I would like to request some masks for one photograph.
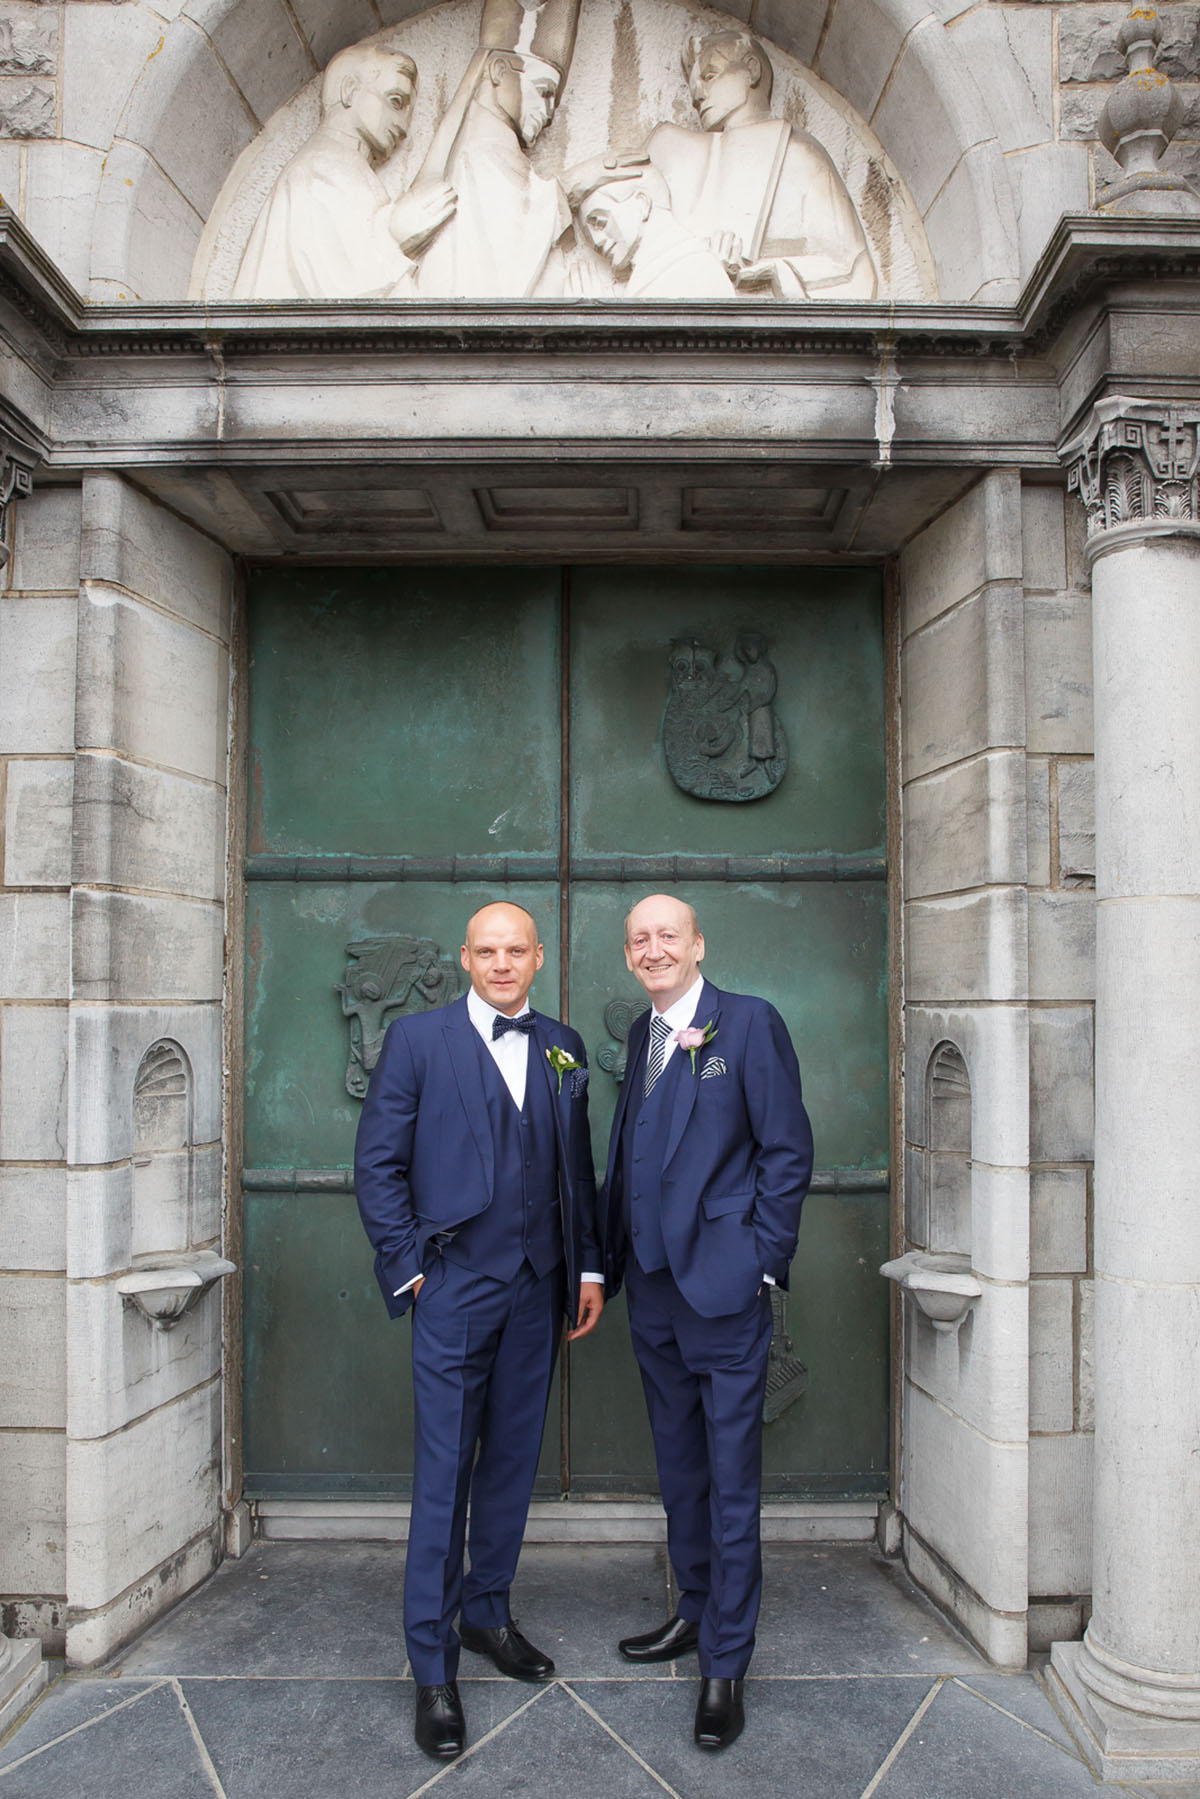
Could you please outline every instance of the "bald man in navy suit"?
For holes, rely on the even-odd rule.
[[[554,1675],[554,1662],[524,1637],[511,1619],[509,1596],[528,1512],[564,1311],[575,1339],[593,1330],[604,1304],[588,1122],[586,1054],[577,1032],[529,1009],[527,995],[545,956],[530,913],[501,901],[484,907],[469,920],[461,958],[472,989],[450,1006],[395,1020],[388,1029],[364,1105],[356,1143],[355,1189],[384,1299],[393,1318],[412,1308],[415,1439],[412,1512],[405,1568],[404,1627],[416,1694],[415,1740],[434,1759],[450,1760],[465,1748],[466,1728],[457,1682],[460,1642],[518,1680],[541,1681]],[[470,1502],[470,1571],[463,1577],[468,1498]]]
[[[607,1176],[607,1276],[610,1296],[625,1279],[632,1337],[648,1408],[668,1529],[668,1548],[680,1595],[678,1614],[656,1630],[620,1642],[621,1654],[636,1663],[664,1661],[698,1649],[701,1675],[694,1738],[704,1750],[721,1750],[744,1729],[743,1679],[752,1654],[761,1589],[760,1510],[762,1411],[772,1327],[771,1284],[786,1286],[814,1151],[794,1050],[780,1014],[766,1000],[720,991],[700,975],[705,945],[692,907],[661,893],[641,901],[626,918],[625,960],[652,1003],[630,1032],[626,1075],[613,1124]]]

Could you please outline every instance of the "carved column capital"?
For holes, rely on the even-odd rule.
[[[1200,535],[1200,402],[1178,403],[1116,395],[1097,401],[1083,431],[1059,449],[1068,473],[1068,489],[1078,494],[1087,514],[1088,550],[1093,558],[1109,549],[1157,536]]]

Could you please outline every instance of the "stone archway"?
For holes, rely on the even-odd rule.
[[[341,7],[328,19],[317,7],[297,7],[290,16],[276,0],[221,0],[206,9],[203,30],[186,11],[169,26],[132,86],[104,165],[93,232],[92,296],[119,302],[173,302],[185,298],[197,245],[231,171],[278,110],[302,91],[336,50],[380,28],[402,25],[431,9],[404,1]],[[1006,303],[1017,296],[1018,256],[1015,214],[1008,174],[984,100],[940,17],[916,0],[758,0],[748,8],[734,7],[765,38],[811,70],[877,138],[912,200],[927,240],[937,297],[948,303]],[[697,9],[700,22],[726,16]],[[625,12],[640,0],[621,0]]]

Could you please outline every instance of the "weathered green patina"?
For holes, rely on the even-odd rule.
[[[888,1252],[888,1114],[883,631],[878,575],[868,570],[748,569],[407,569],[263,573],[252,587],[245,1146],[247,1490],[300,1495],[403,1492],[409,1467],[411,1418],[406,1329],[390,1326],[378,1302],[349,1178],[360,1085],[392,1012],[446,999],[466,917],[484,900],[505,895],[533,910],[547,951],[532,1003],[569,1016],[589,1047],[595,1151],[601,1167],[621,1070],[613,1001],[644,1002],[621,957],[623,914],[641,893],[664,885],[696,905],[709,945],[705,970],[718,985],[768,995],[782,1012],[797,1046],[822,1169],[806,1209],[786,1323],[809,1383],[768,1428],[767,1491],[835,1497],[883,1492],[887,1466],[887,1299],[873,1271]],[[551,1408],[539,1489],[599,1494],[652,1492],[653,1458],[621,1301],[564,1368],[570,1404]],[[774,693],[724,670],[736,728],[717,759],[747,787],[731,805],[682,791],[668,770],[664,731],[671,695],[672,644],[768,645]]]

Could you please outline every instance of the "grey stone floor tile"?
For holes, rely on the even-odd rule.
[[[12,1763],[0,1771],[0,1799],[213,1799],[213,1788],[173,1687],[163,1686],[145,1692],[132,1706],[106,1714],[73,1735],[54,1741],[27,1760]]]
[[[0,1748],[0,1769],[81,1725],[90,1723],[115,1708],[135,1699],[154,1685],[153,1681],[121,1681],[84,1675],[68,1675],[51,1685],[33,1708],[7,1736]]]
[[[819,1545],[768,1545],[764,1551],[763,1603],[758,1628],[754,1672],[759,1675],[970,1674],[987,1670],[985,1661],[940,1615],[914,1587],[900,1566],[861,1546],[823,1544]]]
[[[1051,1737],[1054,1741],[1074,1754],[1079,1753],[1067,1726],[1054,1707],[1040,1682],[1032,1673],[1006,1675],[993,1673],[958,1676],[960,1684],[1006,1711],[1014,1714],[1025,1723]]]
[[[717,1756],[696,1748],[692,1735],[698,1679],[686,1681],[574,1683],[581,1696],[683,1799],[705,1799],[740,1789],[755,1799],[857,1799],[930,1689],[928,1679],[794,1680],[747,1680],[745,1690],[747,1725],[742,1738]]]
[[[956,1682],[949,1682],[940,1692],[880,1784],[876,1799],[1007,1799],[1097,1799],[1104,1792],[1082,1762],[980,1700]]]
[[[405,1671],[402,1608],[403,1549],[389,1544],[257,1543],[238,1561],[225,1561],[207,1584],[118,1656],[112,1666],[122,1674],[343,1676],[399,1678]]]
[[[498,1799],[504,1795],[520,1795],[520,1799],[569,1799],[570,1794],[602,1796],[606,1799],[662,1799],[663,1787],[572,1698],[569,1691],[557,1682],[545,1690],[489,1742],[454,1765],[434,1790],[441,1799]]]
[[[229,1799],[396,1799],[424,1784],[438,1769],[413,1741],[414,1688],[410,1681],[211,1680],[193,1679],[182,1683],[189,1706]],[[529,1701],[537,1690],[505,1679],[475,1682],[463,1694],[470,1741],[477,1741]]]
[[[523,1551],[512,1593],[512,1609],[524,1634],[554,1659],[559,1677],[566,1679],[613,1676],[638,1677],[642,1672],[619,1657],[618,1639],[655,1627],[671,1615],[666,1549],[649,1544],[622,1544],[609,1546],[533,1545]],[[490,1671],[491,1664],[484,1658],[463,1652],[460,1676]],[[661,1675],[665,1670],[651,1666],[647,1673]]]

